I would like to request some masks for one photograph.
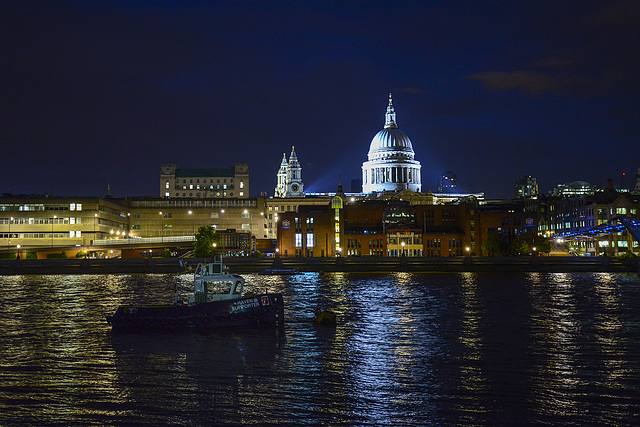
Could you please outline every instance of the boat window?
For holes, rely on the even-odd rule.
[[[207,293],[222,294],[230,294],[233,283],[228,281],[223,282],[221,281],[217,281],[213,282],[207,282]]]
[[[237,281],[234,290],[234,294],[241,294],[242,292],[242,283],[241,281]]]

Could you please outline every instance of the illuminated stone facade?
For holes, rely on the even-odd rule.
[[[410,190],[416,192],[421,192],[421,166],[419,161],[414,160],[415,154],[409,137],[399,129],[396,123],[396,115],[391,96],[389,94],[389,104],[387,109],[384,129],[378,132],[371,141],[368,157],[368,161],[364,162],[362,166],[362,173],[363,193],[373,193],[387,191],[399,191]]]
[[[286,158],[286,154],[283,154],[283,158],[277,174],[277,185],[275,189],[275,197],[279,198],[290,197],[298,197],[303,195],[302,169],[295,152],[295,148],[293,146],[288,162]]]
[[[204,169],[178,168],[176,164],[162,164],[160,180],[160,197],[167,198],[238,198],[245,199],[249,198],[249,168],[247,163],[237,163],[234,167],[218,169]]]

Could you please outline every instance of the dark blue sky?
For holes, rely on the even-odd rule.
[[[105,195],[109,183],[113,196],[158,195],[160,163],[175,163],[184,168],[228,167],[239,161],[250,163],[251,194],[273,193],[282,154],[295,145],[307,191],[335,191],[340,175],[347,191],[351,179],[360,177],[372,137],[383,127],[388,94],[393,93],[399,127],[410,137],[422,169],[423,190],[436,189],[438,175],[447,170],[455,171],[461,192],[485,192],[487,198],[511,197],[516,179],[533,174],[545,193],[558,183],[584,180],[602,187],[610,177],[619,186],[621,174],[626,171],[625,187],[633,187],[640,157],[640,1],[355,1],[351,2],[263,1],[20,1],[0,1],[0,130],[2,161],[0,192],[69,195]]]

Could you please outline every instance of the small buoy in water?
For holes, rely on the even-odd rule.
[[[316,324],[326,326],[336,326],[336,316],[332,311],[316,309],[315,314],[313,321]]]

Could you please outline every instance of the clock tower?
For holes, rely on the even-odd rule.
[[[301,172],[301,167],[295,152],[295,148],[293,146],[289,159],[287,173],[287,192],[286,197],[295,197],[303,195],[303,186]]]
[[[286,154],[284,154],[277,175],[277,185],[275,189],[275,197],[298,197],[303,195],[304,186],[302,180],[302,171],[294,146],[292,149],[288,162],[286,158]]]

